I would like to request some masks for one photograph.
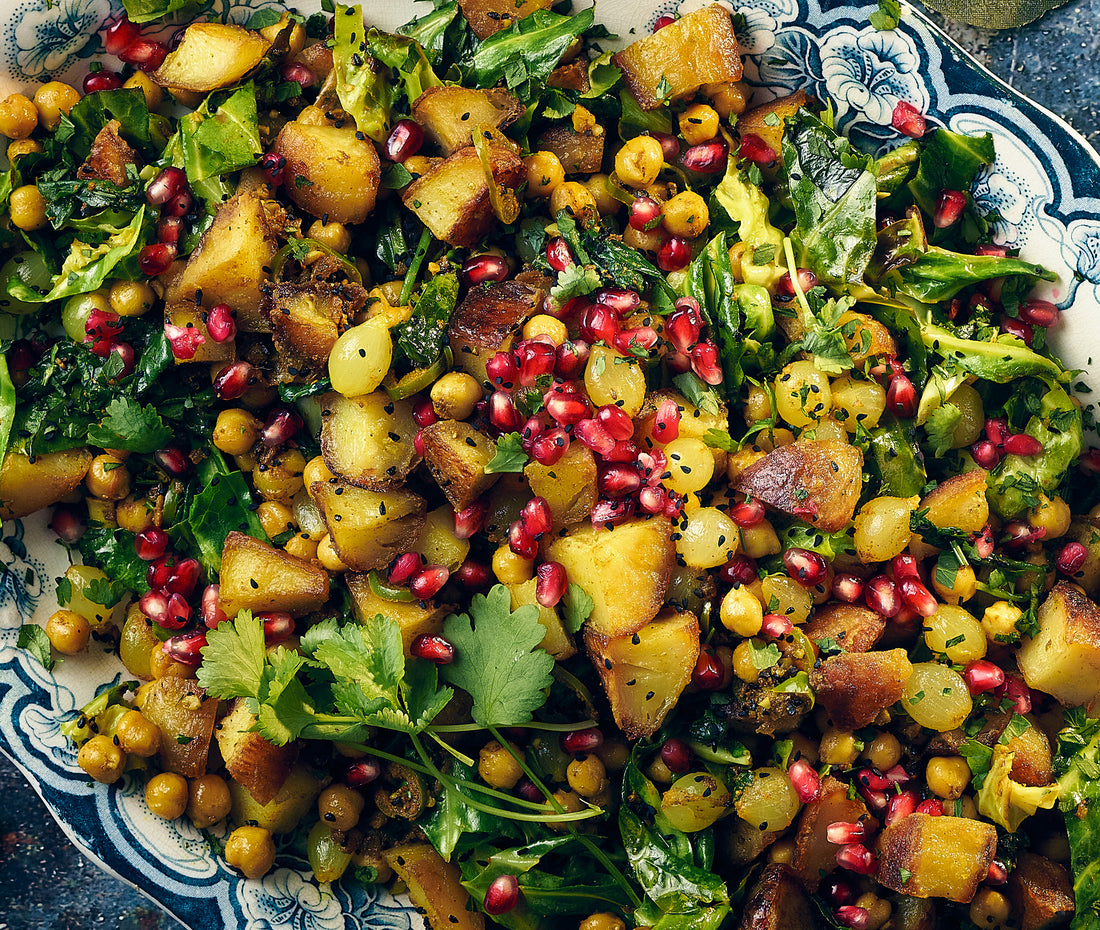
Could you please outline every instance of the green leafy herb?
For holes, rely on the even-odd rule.
[[[962,411],[958,406],[952,403],[944,403],[933,411],[926,422],[925,427],[935,455],[940,457],[954,447],[954,437],[956,428],[962,416]]]
[[[361,6],[336,5],[333,18],[334,31],[332,53],[337,96],[343,109],[354,119],[357,129],[376,142],[383,143],[389,135],[393,92],[387,69],[381,66],[377,60],[363,52],[365,27]]]
[[[447,326],[457,303],[459,288],[458,277],[454,272],[435,275],[425,283],[410,319],[397,328],[397,345],[414,366],[423,368],[434,364],[439,358],[446,342]]]
[[[569,582],[563,598],[564,615],[563,619],[567,630],[571,635],[577,633],[591,614],[594,608],[594,601],[582,587],[574,582]]]
[[[870,14],[869,21],[876,30],[885,31],[896,29],[901,19],[902,11],[899,0],[878,0],[878,9]],[[904,880],[907,881],[907,875]]]
[[[516,19],[508,27],[497,32],[481,42],[473,56],[473,77],[479,87],[492,87],[504,81],[509,89],[517,89],[529,82],[533,85],[543,84],[558,64],[562,54],[574,40],[592,26],[594,19],[594,8],[590,7],[573,16],[566,16],[547,10],[538,10],[527,16]]]
[[[51,652],[51,643],[44,629],[32,623],[25,623],[20,627],[16,642],[16,648],[27,650],[48,672],[53,668],[54,662]]]
[[[88,432],[89,441],[102,448],[114,448],[140,453],[151,453],[170,444],[173,434],[152,405],[144,405],[130,398],[122,396],[111,401],[106,410],[106,414],[100,424],[90,426]]]
[[[503,433],[496,441],[496,451],[494,456],[486,465],[484,470],[486,474],[501,473],[521,473],[528,460],[527,454],[522,447],[522,440],[519,433]]]

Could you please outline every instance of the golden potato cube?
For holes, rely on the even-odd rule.
[[[203,94],[235,84],[260,64],[272,44],[260,34],[237,25],[213,22],[195,22],[188,26],[179,45],[166,56],[162,64],[151,76],[155,82],[170,90]]]
[[[811,672],[810,681],[819,703],[823,706],[836,727],[842,730],[854,730],[871,724],[883,710],[903,697],[906,684],[912,672],[912,667],[904,648],[883,651],[842,653],[828,658]]]
[[[231,619],[243,608],[254,612],[284,611],[298,617],[320,608],[329,598],[329,575],[320,566],[275,548],[259,540],[238,532],[231,532],[226,539],[222,558],[219,599],[222,608]]]
[[[309,768],[299,763],[291,769],[278,793],[267,803],[260,804],[246,788],[233,780],[228,781],[232,801],[231,818],[234,824],[241,825],[250,822],[275,834],[284,834],[293,831],[313,805],[317,796],[326,783]]]
[[[473,909],[469,894],[463,886],[458,866],[452,862],[446,862],[429,843],[410,842],[391,847],[384,854],[385,860],[407,887],[411,901],[426,914],[432,930],[484,930],[484,918],[481,912]]]
[[[793,115],[807,103],[807,93],[801,89],[792,94],[767,101],[744,112],[736,120],[736,128],[739,135],[743,137],[747,134],[756,135],[776,153],[777,157],[782,158],[782,143],[785,127],[785,120]]]
[[[573,442],[559,461],[550,467],[532,460],[523,469],[533,495],[542,497],[547,501],[556,529],[569,526],[588,517],[597,499],[597,467],[591,451],[580,442]]]
[[[436,482],[455,510],[460,511],[468,507],[491,487],[500,477],[495,473],[486,473],[485,469],[496,453],[495,444],[466,421],[441,420],[421,430],[425,462]]]
[[[791,865],[808,888],[816,889],[821,879],[835,868],[837,847],[828,840],[827,831],[829,825],[838,822],[859,822],[869,817],[869,810],[861,799],[848,797],[848,786],[828,774],[822,781],[820,796],[815,800],[806,803],[799,817],[795,838],[795,852]]]
[[[1038,611],[1039,632],[1023,644],[1017,654],[1017,663],[1029,687],[1050,694],[1062,703],[1071,706],[1084,705],[1091,709],[1100,698],[1100,607],[1090,600],[1076,584],[1060,580],[1051,591]]]
[[[362,571],[384,568],[398,555],[410,550],[420,534],[425,519],[426,501],[417,494],[401,489],[379,492],[357,487],[343,480],[332,482],[314,482],[308,490],[321,511],[334,548],[342,561],[350,568]]]
[[[566,629],[556,609],[544,607],[538,603],[536,596],[537,578],[532,578],[527,581],[508,585],[511,596],[511,608],[514,612],[519,606],[532,605],[537,606],[539,613],[538,620],[547,631],[540,645],[545,650],[557,660],[561,661],[570,657],[577,652],[572,637]]]
[[[189,778],[198,777],[206,773],[210,742],[213,735],[219,700],[207,697],[197,681],[173,676],[166,676],[149,683],[140,709],[145,717],[161,730],[159,757],[161,767],[166,771],[175,772]]]
[[[583,132],[578,132],[568,125],[554,125],[541,133],[534,148],[535,151],[549,151],[556,155],[561,162],[566,175],[589,174],[600,171],[602,165],[606,135],[603,126],[597,124]]]
[[[515,21],[523,18],[539,10],[548,9],[554,0],[459,0],[459,7],[469,23],[472,30],[479,39],[484,39],[495,33],[512,25]]]
[[[227,771],[234,780],[245,788],[260,805],[265,805],[272,801],[280,792],[297,757],[297,746],[293,743],[278,747],[253,730],[257,718],[249,709],[243,698],[232,700],[229,712],[221,719],[216,735],[219,750]]]
[[[297,370],[290,372],[294,377],[306,379],[315,374],[323,374],[330,354],[339,336],[349,325],[353,316],[366,301],[366,292],[356,285],[345,282],[335,286],[320,282],[298,283],[285,282],[265,283],[261,286],[262,296],[261,312],[269,324],[279,353]]]
[[[29,456],[11,450],[5,455],[0,473],[0,519],[21,518],[60,501],[82,483],[94,458],[87,448],[78,448],[35,456],[33,463]]]
[[[813,641],[832,639],[846,652],[869,652],[882,636],[886,628],[886,619],[876,612],[858,604],[832,603],[816,609],[807,623],[801,629]]]
[[[332,473],[358,486],[378,490],[384,490],[400,486],[419,459],[414,444],[417,427],[412,416],[412,402],[408,400],[393,401],[385,391],[380,390],[368,395],[346,397],[334,392],[321,397],[322,425],[320,443],[325,463]]]
[[[410,649],[412,641],[421,635],[436,635],[442,632],[443,621],[451,611],[450,605],[442,605],[433,600],[423,601],[390,601],[377,594],[371,586],[368,573],[348,572],[345,577],[353,602],[352,607],[355,617],[361,622],[382,615],[394,621],[399,626],[405,657],[411,656]]]
[[[998,844],[996,829],[992,824],[967,818],[916,813],[900,819],[884,829],[878,840],[879,867],[877,877],[880,883],[894,891],[919,898],[940,897],[960,903],[970,903],[980,883],[986,878]]]
[[[471,144],[471,133],[481,127],[496,129],[505,127],[523,115],[524,107],[513,94],[502,88],[482,89],[468,88],[458,85],[444,85],[427,89],[412,105],[412,118],[423,127],[427,139],[441,148],[445,157]]]
[[[486,363],[496,352],[510,348],[514,337],[528,317],[538,312],[545,296],[543,289],[512,280],[485,284],[470,288],[465,298],[452,314],[448,326],[448,339],[453,352],[455,365],[483,383],[487,382]]]
[[[980,532],[989,520],[989,506],[986,495],[988,474],[984,469],[976,468],[968,472],[946,479],[922,498],[918,510],[927,510],[927,519],[937,527],[958,529],[968,533]],[[909,548],[917,558],[927,558],[939,550],[924,541],[918,534],[914,534]]]

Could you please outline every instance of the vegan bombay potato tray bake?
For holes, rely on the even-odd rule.
[[[244,26],[202,20],[157,33],[159,4],[128,2],[79,89],[55,80],[0,102],[10,168],[1,175],[6,332],[0,375],[0,514],[14,520],[49,507],[51,528],[73,556],[46,626],[23,625],[18,642],[61,676],[91,651],[116,650],[126,673],[62,726],[81,768],[107,792],[138,780],[151,813],[200,827],[226,865],[259,879],[291,854],[307,858],[318,883],[351,878],[406,893],[434,930],[481,928],[882,928],[1099,926],[1095,860],[1100,818],[1100,608],[1100,458],[1083,443],[1092,424],[1046,340],[1060,309],[1032,292],[1055,275],[998,245],[969,191],[995,156],[992,136],[953,133],[898,99],[887,144],[867,153],[836,131],[832,103],[803,92],[759,103],[743,79],[737,16],[715,3],[610,44],[594,10],[554,11],[547,0],[444,0],[391,35],[365,24],[362,7],[331,4],[314,16],[259,10]],[[890,31],[898,13],[887,1],[870,21]]]

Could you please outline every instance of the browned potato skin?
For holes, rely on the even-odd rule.
[[[1008,895],[1021,930],[1052,930],[1056,927],[1067,925],[1075,913],[1075,904],[1072,881],[1065,867],[1042,856],[1026,851],[1020,854],[1008,880]]]
[[[271,44],[264,36],[236,25],[211,22],[196,22],[188,26],[178,47],[167,55],[160,67],[151,74],[152,79],[168,90],[202,94],[235,84],[261,63]]]
[[[515,335],[528,317],[538,312],[546,293],[545,289],[513,280],[486,284],[471,287],[463,301],[453,312],[448,325],[448,336],[456,367],[486,383],[486,361],[498,351],[510,348]]]
[[[516,20],[521,19],[538,10],[547,9],[553,4],[553,0],[497,0],[460,0],[459,5],[472,30],[479,39],[483,39],[511,25]]]
[[[156,725],[161,732],[159,759],[163,769],[191,778],[205,774],[219,702],[216,698],[206,698],[205,692],[194,679],[166,676],[149,684],[141,709],[146,718]]]
[[[900,819],[884,829],[878,838],[877,849],[879,858],[878,881],[887,888],[914,897],[943,897],[959,903],[970,903],[996,854],[997,830],[992,824],[966,818],[915,813]]]
[[[384,854],[385,860],[407,886],[412,903],[425,911],[432,930],[483,930],[485,924],[483,915],[479,911],[467,909],[471,899],[462,885],[460,872],[455,864],[444,861],[429,843],[405,843],[386,850]]]
[[[789,866],[779,863],[771,863],[766,865],[744,904],[739,930],[809,930],[817,925],[818,921],[816,910],[805,889],[794,872]]]
[[[1078,585],[1063,580],[1056,584],[1040,607],[1038,614],[1039,632],[1024,643],[1017,654],[1018,666],[1029,686],[1050,694],[1065,705],[1093,707],[1100,697],[1100,607],[1087,597]]]
[[[657,108],[666,99],[680,99],[691,95],[704,84],[739,81],[743,70],[738,44],[730,14],[718,4],[711,4],[685,16],[656,32],[636,41],[627,48],[613,56],[613,61],[623,72],[624,81],[641,107],[647,110]],[[657,91],[662,80],[670,86],[666,97]]]
[[[217,742],[226,770],[232,778],[249,792],[259,805],[269,804],[280,792],[297,758],[297,745],[276,746],[258,733],[250,731],[257,719],[240,697],[232,701],[229,712],[220,720],[216,733]]]
[[[826,710],[836,727],[843,730],[854,730],[871,724],[882,710],[901,699],[907,682],[912,672],[912,666],[904,649],[858,653],[845,653],[828,658],[811,672],[810,681],[819,702]]]
[[[497,482],[499,474],[485,472],[485,467],[495,455],[495,445],[466,421],[441,420],[423,429],[421,435],[423,442],[425,462],[434,479],[457,512],[469,506]]]
[[[383,392],[361,397],[346,397],[334,392],[322,396],[322,426],[320,440],[322,455],[329,470],[357,486],[377,490],[387,490],[401,486],[411,469],[420,461],[414,443],[417,427],[412,416],[412,402],[408,400],[393,401]],[[379,420],[367,419],[363,412],[367,404],[377,405],[385,397],[384,410],[393,410],[390,415]]]
[[[403,204],[415,213],[437,238],[457,247],[472,247],[498,222],[490,202],[488,185],[477,151],[471,146],[460,149],[411,183],[402,194]],[[515,191],[526,177],[526,169],[518,155],[502,145],[490,145],[490,162],[495,183],[500,187]]]
[[[291,200],[307,213],[345,224],[361,224],[374,208],[381,177],[380,161],[375,146],[351,125],[342,126],[314,125],[294,121],[286,124],[280,131],[272,150],[286,159],[284,189]]]
[[[981,530],[989,518],[989,508],[986,496],[987,474],[983,469],[978,468],[945,480],[923,497],[920,503],[920,509],[927,509],[927,519],[938,527],[955,527],[967,532],[976,532]],[[925,558],[937,552],[936,548],[924,542],[918,533],[913,535],[909,550],[918,558]]]
[[[261,286],[261,311],[271,330],[282,361],[293,364],[298,370],[295,377],[306,379],[312,374],[323,372],[332,349],[339,336],[349,324],[352,317],[366,302],[366,291],[358,285],[347,283],[334,286],[318,282],[300,283],[284,282],[274,283],[264,282]]]
[[[231,532],[226,538],[220,574],[220,605],[231,619],[242,609],[255,611],[284,611],[299,617],[323,606],[329,595],[329,574],[320,566],[289,554],[243,533]]]
[[[736,118],[736,129],[740,136],[751,133],[767,144],[778,157],[782,158],[782,141],[785,128],[785,120],[793,115],[806,104],[808,97],[805,91],[801,89],[792,94],[763,103],[746,111]],[[773,116],[779,118],[777,123]]]
[[[844,337],[849,353],[856,365],[860,368],[869,358],[878,358],[897,357],[898,349],[896,342],[886,326],[869,315],[847,310],[838,320],[838,326],[842,328],[852,321],[858,321],[858,328],[852,335]],[[868,333],[869,339],[867,350],[863,350],[863,332]]]
[[[117,120],[111,120],[99,131],[94,140],[88,158],[77,170],[77,178],[106,180],[123,187],[127,182],[127,165],[137,164],[134,151],[121,137],[118,131],[122,124]]]
[[[827,827],[834,822],[858,822],[862,820],[874,826],[875,822],[861,798],[848,798],[848,786],[830,775],[823,778],[821,794],[818,799],[807,803],[799,816],[795,840],[795,853],[792,864],[794,870],[809,890],[816,890],[822,877],[836,867],[836,846],[827,840]]]
[[[881,638],[886,627],[886,619],[878,613],[858,604],[830,603],[816,610],[802,630],[813,641],[829,638],[833,639],[845,652],[869,652]]]
[[[547,80],[547,86],[556,88],[573,90],[583,95],[591,90],[591,85],[588,70],[588,62],[584,59],[579,59],[560,66],[551,73]]]
[[[733,484],[735,489],[759,499],[764,504],[808,522],[823,532],[838,532],[852,520],[862,487],[863,456],[859,449],[843,442],[826,440],[801,442],[779,447],[745,469]]]
[[[353,612],[360,623],[381,614],[396,622],[399,628],[405,657],[411,657],[410,645],[418,636],[442,634],[443,620],[452,612],[452,605],[442,604],[435,600],[403,602],[384,600],[370,588],[369,573],[347,572],[345,579],[353,600]]]
[[[515,96],[502,88],[483,90],[451,85],[428,88],[412,105],[412,118],[423,127],[427,139],[439,147],[447,157],[460,149],[471,145],[471,134],[480,128],[501,129],[518,119],[524,112],[524,108]]]
[[[578,133],[570,125],[558,125],[550,127],[540,135],[535,146],[535,151],[542,150],[549,151],[558,156],[567,176],[598,172],[602,166],[606,134],[602,126],[598,124],[589,131]]]
[[[22,518],[59,501],[79,486],[86,476],[93,457],[87,448],[76,448],[37,456],[33,462],[24,454],[12,451],[7,453],[0,468],[0,519]]]
[[[361,571],[383,568],[398,555],[409,550],[415,545],[425,522],[426,502],[422,497],[404,489],[381,492],[366,490],[339,479],[335,481],[313,483],[308,490],[321,511],[334,548],[342,561],[350,568]]]

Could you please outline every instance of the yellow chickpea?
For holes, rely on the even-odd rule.
[[[116,726],[116,734],[120,746],[125,752],[144,758],[151,757],[159,751],[161,736],[159,728],[143,715],[140,710],[131,710],[121,717]]]
[[[223,778],[215,774],[207,774],[190,780],[188,786],[188,799],[186,812],[197,828],[205,828],[213,825],[226,817],[231,810],[232,802],[228,786]]]
[[[853,733],[829,727],[823,734],[820,743],[820,761],[833,766],[846,768],[851,766],[858,758],[859,746]]]
[[[550,195],[550,204],[551,212],[555,215],[564,210],[579,218],[589,218],[594,220],[598,213],[596,202],[588,188],[582,182],[568,181],[557,186]]]
[[[62,114],[67,115],[72,108],[80,99],[80,94],[73,86],[57,81],[50,81],[38,87],[33,98],[38,114],[38,120],[46,129],[53,131],[59,126]]]
[[[625,930],[625,924],[621,918],[609,912],[597,912],[590,915],[581,921],[578,930]]]
[[[152,309],[156,299],[156,295],[151,286],[143,281],[129,281],[119,280],[112,284],[108,293],[108,299],[111,309],[121,316],[128,317],[140,316]]]
[[[347,252],[351,245],[351,234],[349,229],[342,223],[334,221],[325,222],[321,220],[317,220],[311,224],[307,233],[308,237],[330,248],[335,252],[343,254]]]
[[[994,928],[1003,926],[1009,919],[1011,912],[1011,904],[1008,898],[1001,892],[989,887],[979,888],[970,904],[969,915],[971,922],[979,928]]]
[[[1045,529],[1044,539],[1049,540],[1063,536],[1069,529],[1071,518],[1070,508],[1062,498],[1057,496],[1049,497],[1040,493],[1038,506],[1031,508],[1028,512],[1028,522],[1037,529]]]
[[[464,420],[471,416],[484,395],[480,382],[468,373],[456,371],[446,373],[433,384],[430,390],[430,397],[435,413],[442,419]]]
[[[250,451],[258,440],[262,423],[244,408],[231,408],[219,412],[212,434],[212,441],[216,448],[229,455],[242,455]]]
[[[12,190],[9,196],[9,211],[12,224],[25,231],[32,231],[40,229],[47,225],[46,206],[46,201],[35,184],[26,184]]]
[[[45,631],[53,649],[64,655],[75,655],[87,649],[91,628],[87,619],[72,610],[61,609],[53,613],[47,621]]]
[[[727,119],[732,115],[738,115],[744,112],[747,106],[749,95],[747,85],[743,82],[720,82],[705,84],[701,89],[701,93],[710,100],[712,106],[721,117]]]
[[[157,84],[144,72],[137,71],[123,83],[123,88],[139,88],[145,96],[147,107],[151,112],[157,110],[163,102],[163,89]]]
[[[518,584],[530,580],[533,576],[534,566],[531,560],[525,559],[513,552],[508,545],[504,544],[495,551],[492,558],[492,568],[497,580],[504,584]]]
[[[885,772],[897,765],[901,758],[902,748],[897,737],[887,731],[883,731],[868,743],[866,743],[862,754],[872,766],[881,772]]]
[[[970,782],[971,771],[966,760],[960,756],[937,756],[928,760],[925,774],[927,786],[932,793],[945,800],[952,800],[961,797]]]
[[[692,191],[683,191],[670,199],[662,206],[662,222],[665,229],[672,235],[690,239],[698,237],[706,230],[709,223],[709,211],[705,200],[698,194]]]
[[[512,790],[523,775],[523,770],[508,749],[496,740],[491,740],[479,751],[478,773],[487,784],[501,790]]]
[[[185,777],[176,773],[166,772],[155,775],[147,782],[145,790],[145,801],[148,808],[154,815],[167,820],[175,820],[182,816],[186,810],[188,799],[188,785]]]
[[[569,787],[582,797],[591,798],[606,790],[609,785],[606,768],[597,754],[588,754],[575,757],[568,765],[566,774]]]
[[[646,187],[656,180],[664,164],[663,150],[659,141],[650,136],[637,136],[625,142],[615,155],[614,163],[616,173],[621,183],[635,189]]]
[[[667,240],[668,235],[663,228],[659,226],[649,230],[638,230],[628,224],[623,231],[623,242],[632,248],[641,251],[658,252]]]
[[[249,879],[258,879],[271,870],[276,857],[276,849],[270,830],[256,826],[246,825],[235,829],[226,842],[225,851],[225,861],[231,866],[238,869]]]
[[[307,561],[311,561],[317,558],[319,537],[315,538],[306,533],[297,533],[286,542],[284,549],[288,554]]]
[[[13,164],[24,155],[43,152],[44,148],[42,144],[36,140],[30,139],[19,139],[11,142],[8,146],[6,152],[9,161]]]
[[[0,104],[0,133],[14,140],[20,140],[28,138],[37,127],[39,118],[37,109],[32,101],[23,94],[14,93],[5,98]]]
[[[738,679],[752,684],[759,679],[760,671],[753,660],[754,654],[753,643],[746,638],[733,649],[732,658],[732,667],[733,673]]]
[[[760,632],[763,620],[763,608],[761,602],[752,592],[750,588],[744,585],[735,585],[723,598],[720,608],[720,621],[726,629],[738,636],[747,637],[754,636]]]
[[[80,768],[94,780],[106,784],[112,784],[121,777],[126,767],[126,755],[112,739],[104,734],[99,734],[92,737],[82,745],[78,752],[77,761]]]
[[[556,345],[560,345],[568,339],[568,331],[566,325],[560,320],[547,314],[535,314],[524,325],[522,332],[523,339],[530,339],[540,336],[549,338]]]
[[[597,173],[590,176],[584,183],[592,195],[597,208],[601,216],[610,216],[616,214],[623,205],[611,192],[608,183],[610,179],[608,175],[603,173]]]
[[[104,453],[94,458],[85,479],[85,484],[92,495],[103,500],[115,501],[122,500],[130,493],[130,478],[129,473],[122,459],[109,453]]]
[[[306,463],[302,476],[305,488],[308,490],[314,483],[319,482],[327,483],[334,477],[321,455],[317,455],[312,458]]]
[[[325,569],[333,573],[341,573],[348,570],[347,564],[341,559],[332,542],[330,534],[325,533],[318,542],[317,553],[317,558]]]
[[[348,786],[338,783],[323,790],[318,798],[318,811],[320,819],[333,829],[346,832],[356,826],[365,805],[365,799],[361,793]]]
[[[681,135],[689,145],[693,145],[709,141],[718,134],[720,118],[719,113],[712,106],[702,103],[697,103],[689,106],[679,117],[678,123]]]
[[[1015,624],[1023,617],[1023,611],[1017,606],[1006,601],[997,601],[986,608],[980,622],[987,639],[991,643],[998,642],[1002,643],[1014,641],[1020,636]]]
[[[564,182],[565,175],[564,168],[559,158],[555,153],[547,151],[538,151],[523,159],[527,174],[527,195],[533,197],[549,197],[557,187]]]

